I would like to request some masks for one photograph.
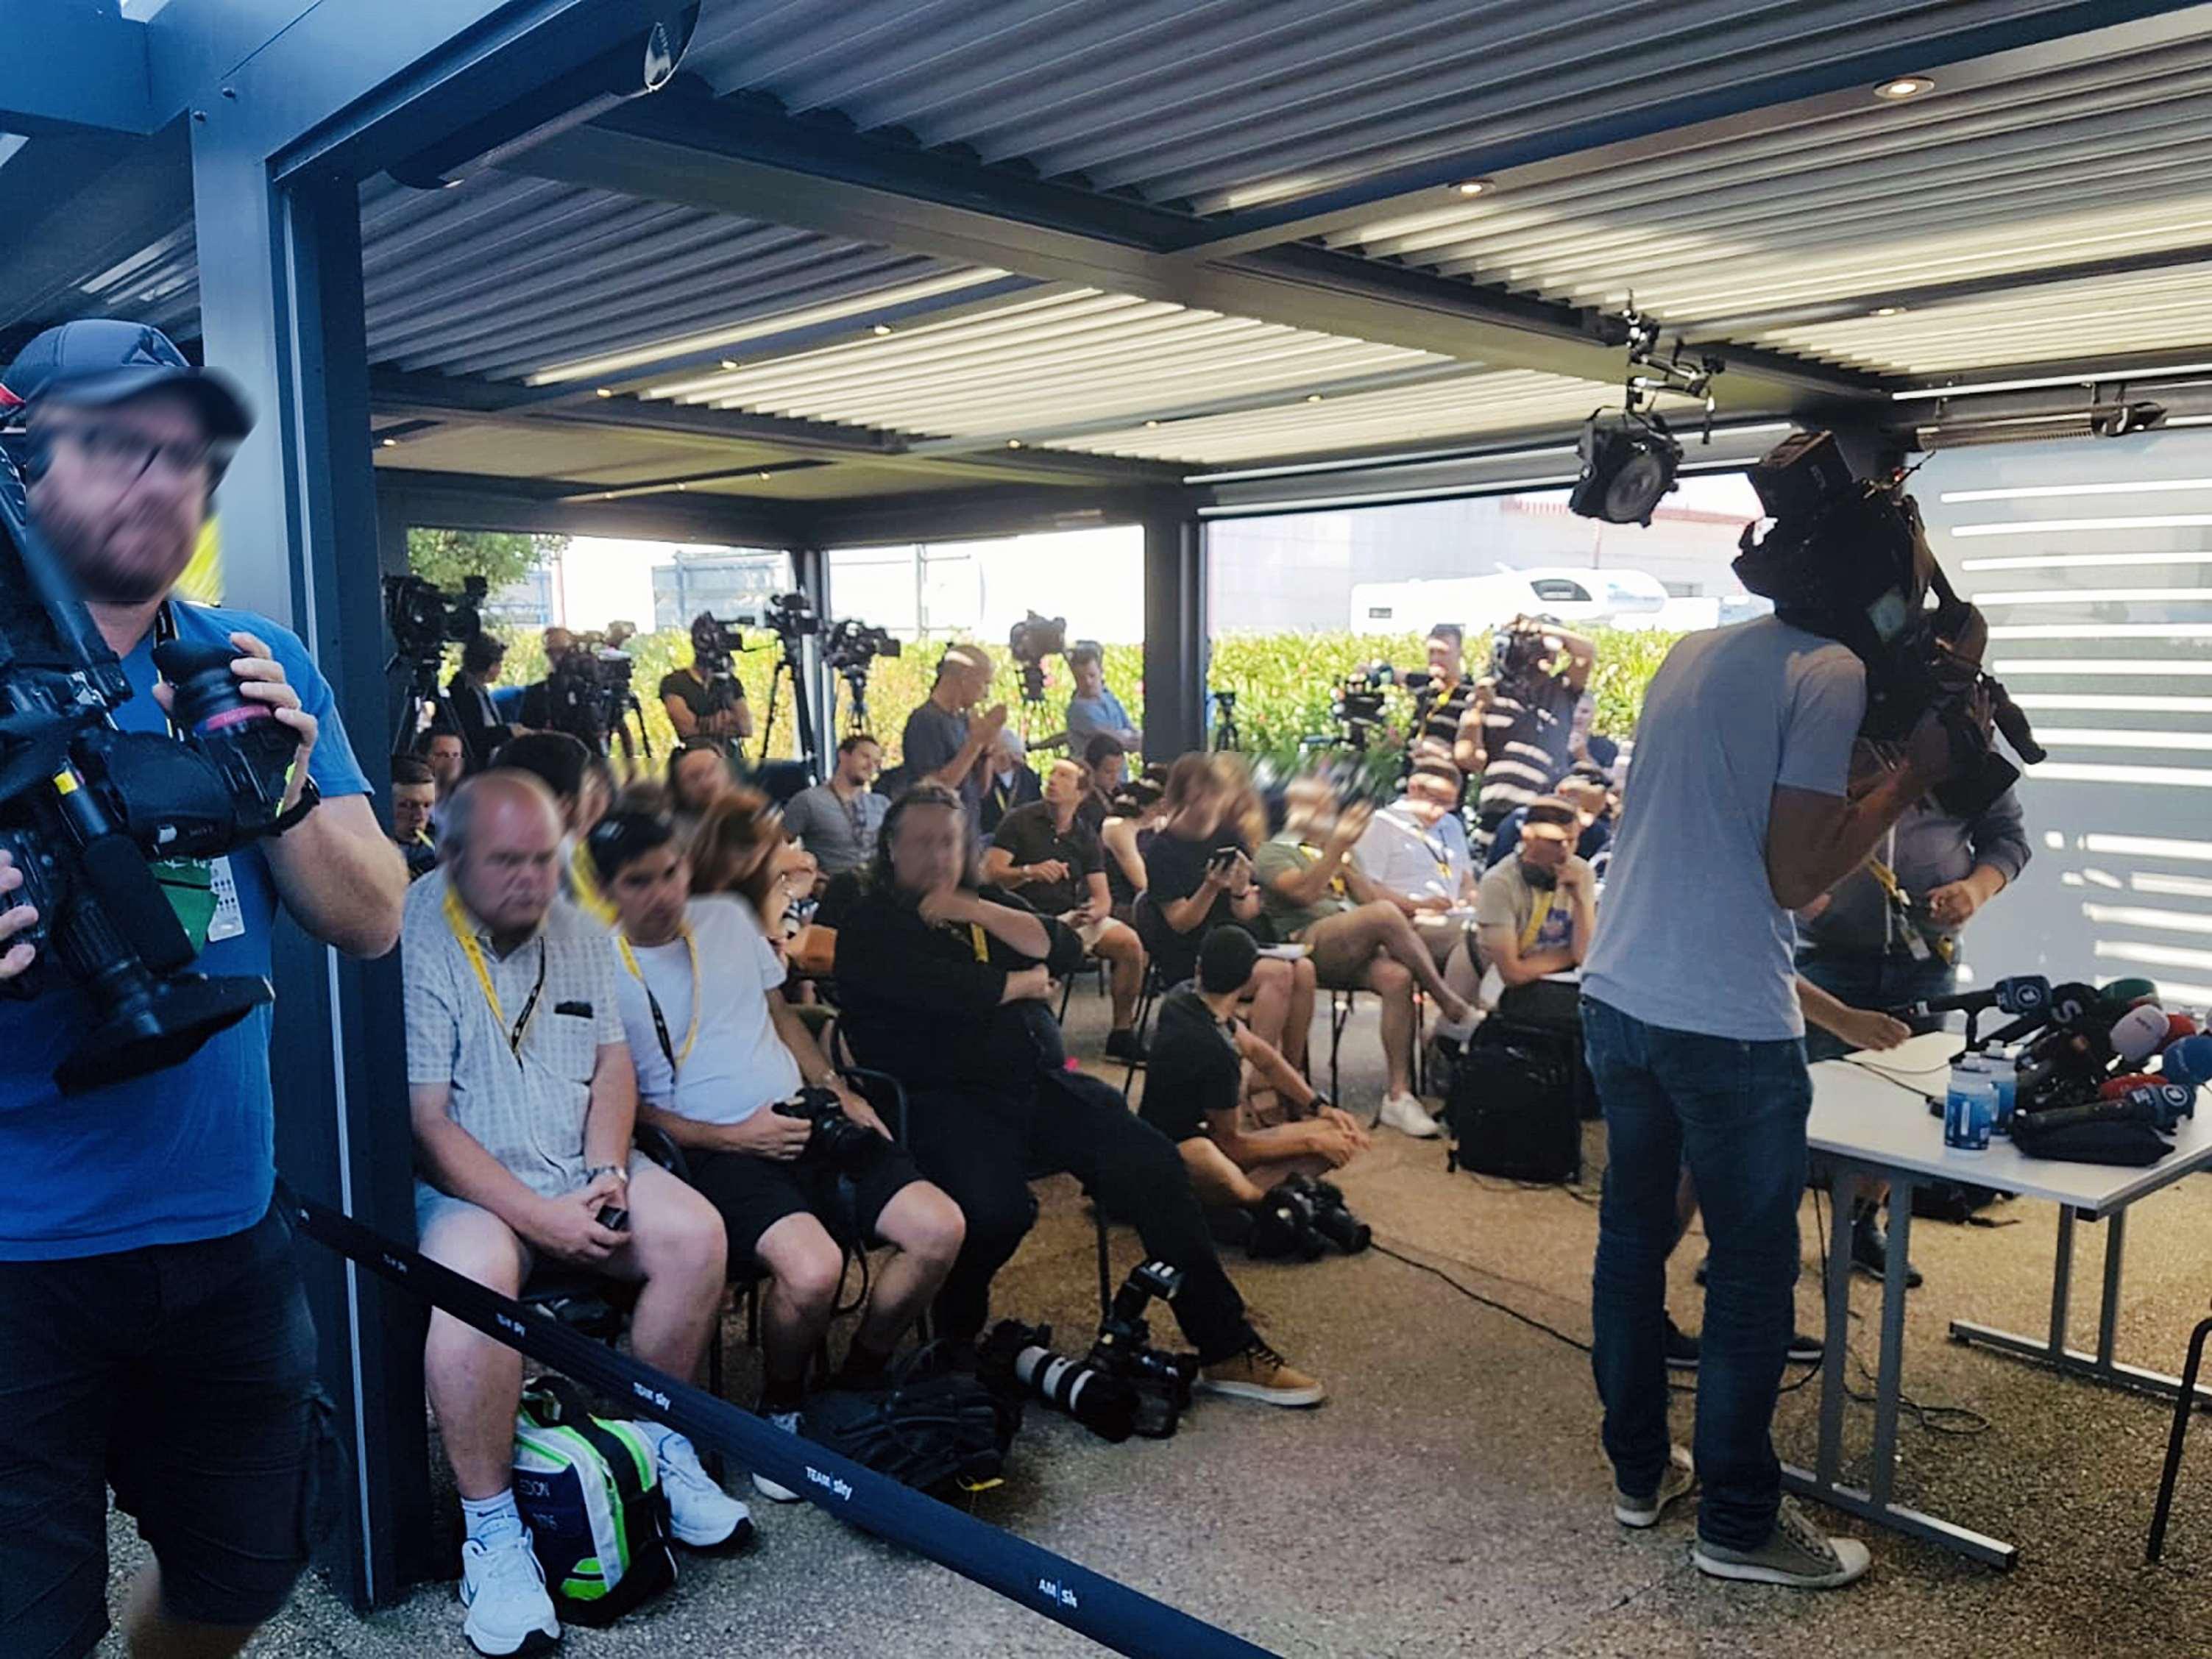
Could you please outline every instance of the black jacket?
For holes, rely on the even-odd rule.
[[[1033,999],[1002,1003],[1007,975],[1038,963],[992,935],[984,934],[985,960],[979,961],[968,928],[934,926],[923,920],[912,902],[888,887],[870,886],[845,914],[838,930],[835,979],[848,1042],[861,1065],[890,1073],[912,1089],[956,1088],[978,1089],[1027,1097],[1040,1072],[1060,1070],[1066,1060],[1059,1028],[1049,1007]],[[1072,973],[1082,960],[1082,945],[1073,933],[1052,919],[1039,917],[1052,941],[1044,963],[1056,977]],[[1019,896],[986,884],[978,896],[1012,908],[1030,909]]]

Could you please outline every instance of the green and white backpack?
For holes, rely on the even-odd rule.
[[[653,1445],[634,1423],[594,1418],[581,1390],[565,1379],[544,1376],[526,1389],[516,1424],[514,1491],[561,1620],[592,1626],[606,1626],[675,1583],[667,1498],[659,1485]]]

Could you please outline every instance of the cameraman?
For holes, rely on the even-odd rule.
[[[1501,821],[1516,807],[1552,791],[1571,763],[1576,713],[1595,660],[1592,642],[1543,619],[1517,615],[1494,644],[1492,672],[1476,684],[1472,705],[1480,725],[1480,768],[1481,780],[1477,805],[1479,847],[1487,850]]]
[[[1620,1511],[1653,1515],[1687,1485],[1669,1455],[1664,1265],[1675,1234],[1677,1189],[1686,1164],[1705,1211],[1709,1285],[1697,1406],[1696,1466],[1705,1487],[1692,1560],[1706,1574],[1810,1589],[1849,1584],[1867,1570],[1865,1545],[1825,1536],[1784,1497],[1770,1433],[1799,1273],[1798,1206],[1808,1173],[1806,1124],[1811,1094],[1791,958],[1792,910],[1809,903],[1857,866],[1912,802],[1950,775],[1950,738],[1933,715],[1916,729],[1899,766],[1856,799],[1845,793],[1850,755],[1866,705],[1865,667],[1850,649],[1772,616],[1679,641],[1650,685],[1638,730],[1634,770],[1583,985],[1584,1045],[1607,1122],[1610,1146],[1594,1277],[1595,1368]]]
[[[446,715],[462,742],[465,775],[471,775],[489,768],[498,748],[521,729],[499,719],[490,690],[500,676],[507,647],[495,635],[480,632],[463,642],[460,668],[447,687]]]
[[[1188,1176],[1172,1143],[1130,1113],[1119,1094],[1097,1079],[1070,1071],[1048,1006],[1054,974],[1071,971],[1081,951],[1072,933],[998,889],[977,884],[959,799],[940,787],[920,784],[896,802],[884,828],[867,890],[842,920],[835,966],[847,1031],[859,1060],[897,1075],[908,1091],[908,1139],[919,1167],[957,1201],[967,1220],[967,1240],[935,1305],[942,1336],[970,1342],[986,1324],[990,1281],[1033,1224],[1037,1209],[1027,1183],[1040,1170],[1067,1171],[1086,1183],[1104,1211],[1132,1219],[1149,1255],[1182,1270],[1184,1284],[1171,1309],[1202,1362],[1196,1389],[1290,1407],[1321,1403],[1322,1386],[1294,1370],[1256,1334],[1217,1255]]]
[[[307,1555],[307,1522],[329,1439],[315,1375],[315,1340],[286,1222],[272,1207],[270,1015],[261,1009],[161,1072],[61,1097],[51,1073],[92,1024],[91,1003],[74,988],[0,1006],[0,1350],[8,1356],[0,1446],[0,1623],[15,1652],[73,1657],[91,1651],[105,1631],[108,1484],[155,1552],[122,1616],[133,1654],[230,1655],[282,1606]],[[406,871],[378,821],[326,683],[295,635],[258,615],[173,601],[228,455],[252,423],[225,380],[191,366],[161,332],[135,323],[76,321],[34,337],[5,375],[10,426],[21,420],[30,508],[137,694],[113,712],[125,731],[162,733],[171,695],[152,664],[157,640],[229,644],[244,696],[268,707],[300,742],[288,805],[312,787],[324,800],[283,835],[166,874],[212,898],[188,922],[204,973],[268,977],[279,905],[313,937],[359,957],[384,954],[397,938]],[[0,915],[0,978],[32,967],[26,906]],[[0,855],[0,893],[21,878]]]
[[[520,725],[530,732],[555,732],[574,737],[593,753],[605,753],[607,737],[605,702],[594,657],[568,629],[556,626],[544,631],[547,671],[545,678],[528,687],[521,703]]]
[[[1415,712],[1409,742],[1419,744],[1423,739],[1448,747],[1451,760],[1462,773],[1472,775],[1481,771],[1484,750],[1481,713],[1475,706],[1475,684],[1465,676],[1463,655],[1464,630],[1458,623],[1441,623],[1431,628],[1425,642],[1427,680],[1415,693]]]
[[[679,742],[711,742],[726,753],[733,751],[754,733],[753,717],[742,685],[733,673],[714,675],[702,670],[695,643],[693,663],[665,675],[657,690],[660,701]]]
[[[1071,754],[1085,757],[1085,745],[1095,737],[1104,736],[1115,739],[1126,752],[1141,752],[1142,733],[1133,726],[1119,699],[1104,683],[1103,647],[1095,641],[1077,641],[1065,656],[1075,686],[1066,712],[1065,732]]]
[[[665,819],[620,814],[601,823],[589,842],[602,881],[620,909],[618,1001],[637,1072],[641,1115],[687,1151],[691,1181],[723,1217],[733,1277],[765,1270],[770,1282],[760,1304],[764,1377],[757,1412],[777,1428],[797,1434],[809,1364],[830,1325],[845,1266],[843,1245],[889,1244],[893,1254],[874,1271],[866,1310],[832,1387],[880,1388],[897,1343],[941,1286],[964,1240],[963,1220],[950,1198],[927,1182],[874,1111],[844,1085],[781,990],[786,969],[742,897],[689,897],[692,872]],[[856,1167],[806,1158],[812,1121],[772,1109],[811,1086],[832,1092],[847,1115],[876,1134]],[[774,1502],[797,1502],[797,1493],[755,1474],[755,1488]],[[832,1237],[842,1209],[853,1237]]]

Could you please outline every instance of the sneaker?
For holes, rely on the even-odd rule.
[[[463,1542],[460,1599],[466,1612],[465,1635],[477,1652],[495,1658],[546,1651],[558,1643],[562,1631],[528,1533],[515,1530],[485,1543],[471,1539]]]
[[[1871,1562],[1867,1545],[1853,1538],[1824,1535],[1790,1499],[1784,1499],[1774,1529],[1765,1543],[1755,1550],[1740,1551],[1711,1543],[1700,1535],[1692,1547],[1692,1563],[1708,1576],[1800,1589],[1829,1589],[1846,1586],[1864,1575]]]
[[[1617,1522],[1633,1528],[1646,1529],[1656,1524],[1668,1506],[1693,1489],[1695,1480],[1692,1455],[1686,1448],[1678,1445],[1670,1447],[1669,1459],[1656,1493],[1648,1497],[1632,1496],[1616,1485],[1613,1511]]]
[[[1701,1350],[1700,1339],[1682,1331],[1669,1316],[1667,1321],[1664,1344],[1666,1363],[1668,1370],[1695,1370],[1699,1366]]]
[[[1104,1055],[1110,1060],[1140,1064],[1148,1059],[1148,1048],[1133,1029],[1121,1028],[1110,1031],[1104,1044]]]
[[[668,1498],[672,1534],[677,1541],[692,1548],[709,1549],[748,1540],[754,1531],[750,1512],[744,1502],[729,1496],[706,1472],[689,1440],[681,1435],[671,1434],[659,1440],[656,1460],[661,1488]]]
[[[1326,1390],[1319,1382],[1296,1370],[1263,1340],[1255,1337],[1243,1352],[1229,1359],[1202,1369],[1194,1386],[1199,1390],[1234,1397],[1249,1399],[1279,1407],[1301,1407],[1318,1405],[1326,1399]]]
[[[1398,1130],[1412,1138],[1425,1139],[1438,1137],[1442,1128],[1417,1097],[1410,1094],[1389,1094],[1382,1101],[1378,1120],[1381,1124]]]
[[[781,1504],[801,1502],[799,1494],[755,1472],[751,1479],[756,1492],[769,1501]],[[769,1426],[796,1437],[799,1434],[801,1413],[795,1411],[761,1413],[763,1419]]]
[[[1818,1365],[1824,1361],[1826,1352],[1824,1338],[1802,1332],[1793,1332],[1785,1355],[1786,1362],[1794,1364]]]
[[[1853,1267],[1878,1279],[1886,1278],[1887,1261],[1887,1243],[1885,1231],[1879,1224],[1874,1209],[1864,1210],[1854,1219],[1850,1247]],[[1923,1274],[1907,1261],[1905,1281],[1908,1289],[1917,1289],[1923,1282]]]

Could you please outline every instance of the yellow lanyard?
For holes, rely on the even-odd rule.
[[[1532,907],[1531,917],[1519,940],[1519,950],[1525,953],[1534,948],[1547,922],[1554,913],[1572,914],[1570,908],[1559,902],[1559,896],[1555,887],[1548,895],[1541,895],[1541,890],[1535,890],[1546,901],[1541,906]]]
[[[577,904],[596,920],[605,924],[611,924],[617,918],[617,908],[604,895],[592,867],[587,846],[580,841],[572,855],[572,884]]]
[[[1330,878],[1328,891],[1340,898],[1348,897],[1348,885],[1340,868],[1339,873]],[[1305,854],[1310,862],[1318,862],[1322,855],[1322,850],[1304,842],[1299,842],[1299,850]]]
[[[444,901],[444,915],[450,929],[475,973],[483,995],[497,1023],[507,1032],[509,1048],[519,1066],[522,1065],[522,1046],[544,989],[547,970],[547,946],[542,932],[538,937],[538,963],[536,981],[518,1020],[510,1028],[506,1022],[503,1008],[483,951],[457,891],[448,886]]]
[[[972,948],[977,962],[988,964],[989,958],[988,948],[985,929],[979,924],[971,922],[968,925]]]
[[[690,1019],[686,1036],[680,1051],[672,1044],[661,1006],[644,975],[627,936],[618,938],[618,950],[628,969],[645,990],[659,1042],[673,1073],[678,1073],[692,1049],[699,1030],[701,1002],[701,977],[699,957],[694,936],[687,923],[679,934],[687,949],[691,988]]]

